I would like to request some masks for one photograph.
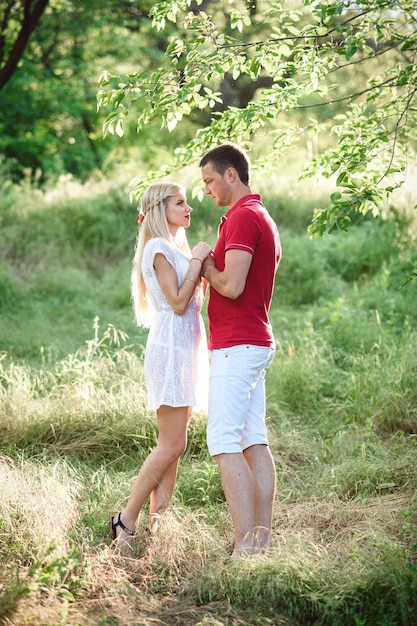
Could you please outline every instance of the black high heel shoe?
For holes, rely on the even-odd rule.
[[[133,531],[129,529],[125,526],[121,520],[121,512],[118,513],[117,521],[114,521],[116,516],[112,516],[110,519],[110,529],[112,533],[113,538],[114,539],[112,540],[117,542],[118,538],[117,533],[117,527],[119,527],[127,534],[132,537],[135,535],[135,531]],[[126,541],[122,543],[127,543]]]

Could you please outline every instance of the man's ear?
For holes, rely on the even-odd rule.
[[[231,183],[236,181],[236,180],[238,177],[237,171],[232,167],[229,167],[226,171],[225,173],[227,181]]]

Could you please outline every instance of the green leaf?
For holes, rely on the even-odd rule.
[[[336,185],[339,186],[340,186],[343,184],[346,179],[348,175],[347,172],[344,171],[340,173],[336,181]]]
[[[345,52],[345,56],[348,62],[349,62],[356,53],[358,49],[355,41],[351,40],[349,40],[346,46]]]
[[[414,280],[417,279],[417,271],[412,271],[414,272],[411,272],[405,282],[400,285],[400,289],[401,288],[405,286]]]
[[[116,134],[120,137],[122,137],[124,134],[124,124],[122,119],[121,121],[120,117],[117,121],[115,129]]]

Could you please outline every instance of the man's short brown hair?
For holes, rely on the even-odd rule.
[[[214,170],[223,176],[225,172],[229,167],[233,167],[236,171],[242,183],[249,185],[250,162],[245,152],[239,147],[230,143],[226,143],[215,148],[206,153],[202,158],[199,164],[201,168],[211,161]]]

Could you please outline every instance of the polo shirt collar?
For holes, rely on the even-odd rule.
[[[220,222],[220,228],[231,214],[236,210],[244,206],[247,202],[254,201],[262,202],[262,198],[261,198],[260,194],[249,194],[242,197],[221,217]]]

